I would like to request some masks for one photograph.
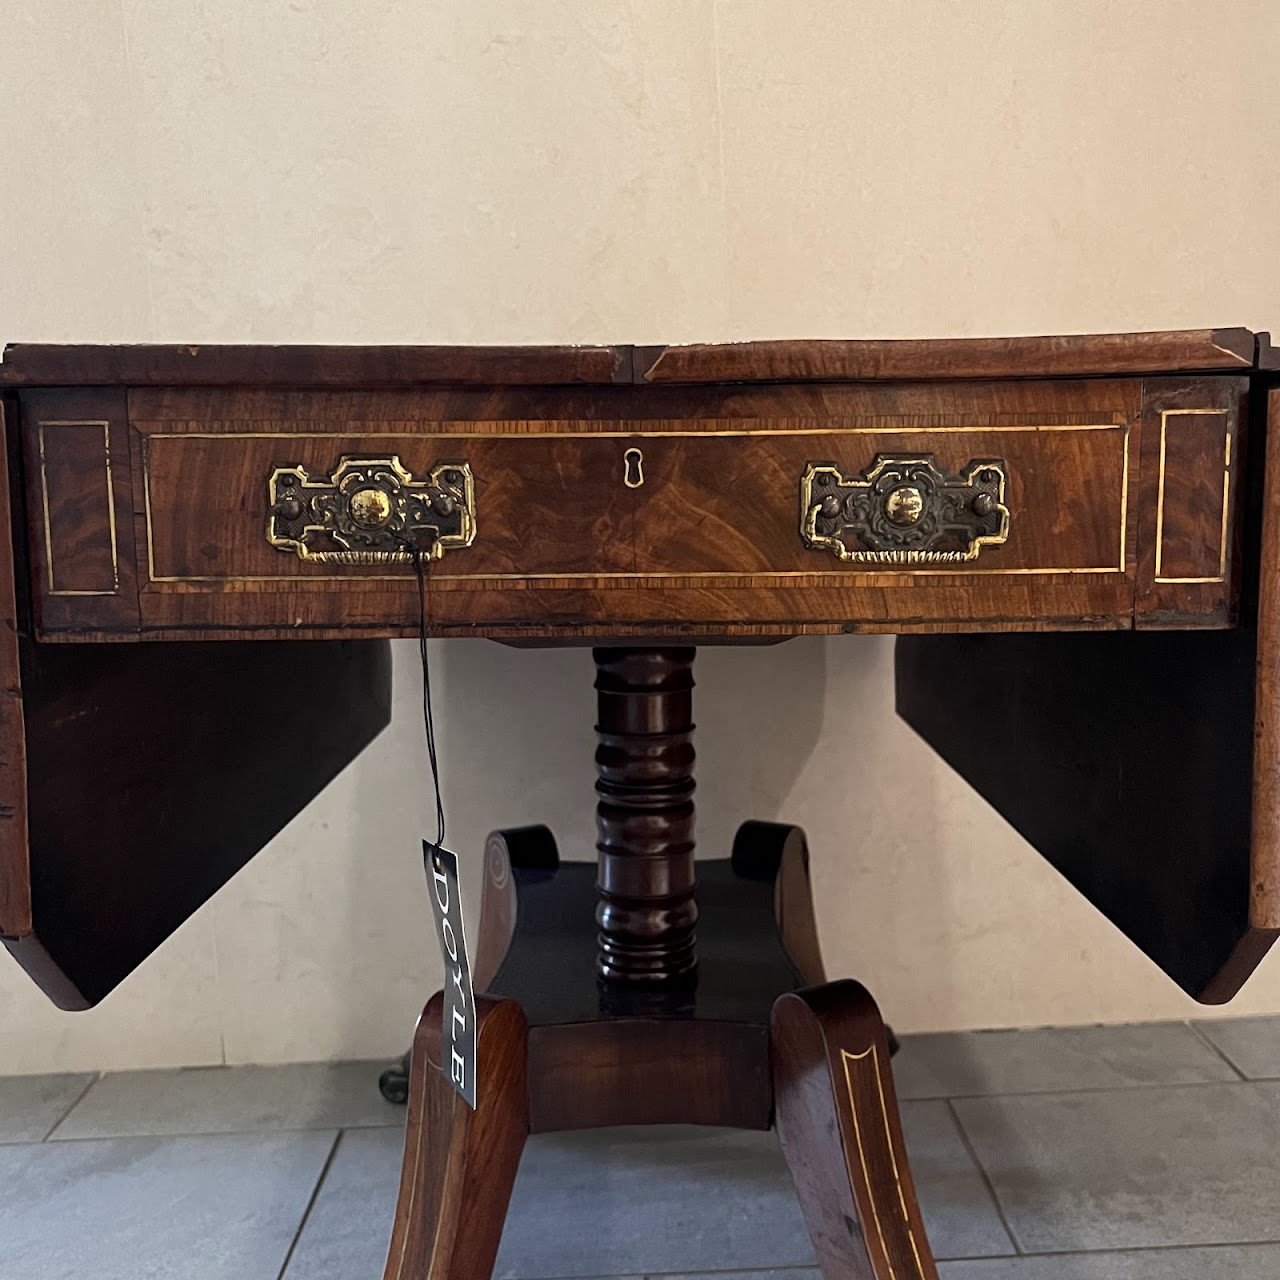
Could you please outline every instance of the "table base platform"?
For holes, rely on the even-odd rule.
[[[776,1123],[823,1275],[829,1280],[934,1280],[936,1273],[912,1182],[890,1067],[891,1036],[866,988],[851,980],[826,982],[814,919],[805,836],[798,826],[748,821],[737,832],[730,858],[696,863],[696,925],[671,948],[666,919],[688,919],[679,863],[692,859],[690,751],[672,753],[672,742],[687,740],[690,651],[596,651],[602,674],[646,671],[651,685],[623,688],[606,678],[602,704],[601,852],[625,862],[611,901],[598,887],[609,875],[591,862],[560,862],[554,838],[545,826],[495,832],[487,841],[480,927],[474,947],[478,1024],[476,1108],[472,1110],[450,1084],[442,1038],[443,992],[423,1010],[410,1060],[405,1158],[385,1280],[489,1280],[525,1139],[534,1133],[613,1125],[686,1123],[764,1129]],[[607,929],[624,925],[618,951],[640,970],[692,953],[697,964],[658,979],[609,971]],[[620,695],[629,703],[630,733],[611,720]],[[619,751],[630,761],[631,791],[619,783]]]

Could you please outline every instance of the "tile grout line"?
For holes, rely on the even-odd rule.
[[[1243,1082],[1251,1082],[1251,1077],[1247,1076],[1241,1068],[1204,1032],[1193,1021],[1187,1021],[1184,1025],[1227,1065],[1239,1078]]]
[[[937,1263],[944,1265],[959,1263],[1000,1263],[1016,1260],[1105,1257],[1112,1255],[1139,1255],[1149,1253],[1185,1253],[1216,1250],[1245,1249],[1261,1249],[1280,1244],[1280,1240],[1268,1240],[1125,1246],[1111,1246],[1101,1249],[1030,1250],[1016,1255],[962,1254],[937,1258]],[[728,1280],[734,1280],[744,1274],[742,1268],[714,1268],[695,1271],[652,1271],[641,1273],[625,1272],[607,1276],[593,1276],[588,1280],[699,1280],[703,1277],[724,1277]],[[816,1262],[812,1264],[791,1264],[783,1266],[750,1268],[749,1274],[776,1276],[811,1274],[822,1280]],[[527,1277],[523,1280],[587,1280],[587,1278],[568,1276]]]
[[[973,1093],[898,1095],[899,1103],[951,1101],[975,1101],[991,1099],[1014,1099],[1085,1096],[1106,1093],[1135,1093],[1147,1090],[1229,1087],[1244,1083],[1251,1084],[1279,1083],[1280,1077],[1253,1078],[1240,1076],[1238,1069],[1228,1062],[1237,1075],[1235,1079],[1174,1081],[1161,1081],[1084,1086],[1079,1088],[1061,1087],[1050,1089],[1036,1089],[1008,1090]]]
[[[53,1138],[52,1133],[41,1141],[52,1141],[69,1147],[78,1143],[148,1139],[160,1140],[242,1138],[269,1135],[297,1135],[338,1130],[342,1133],[399,1130],[403,1126],[396,1124],[318,1123],[298,1126],[262,1126],[224,1129],[149,1131],[121,1131],[96,1133],[71,1137]],[[25,1145],[9,1143],[0,1145]],[[65,1115],[58,1125],[65,1121]]]
[[[1013,1230],[990,1176],[981,1161],[951,1099],[945,1099],[945,1106],[964,1147],[979,1175],[1016,1256],[1021,1256],[1024,1252],[1017,1236]]]
[[[694,1277],[713,1276],[738,1277],[744,1274],[741,1268],[715,1269],[694,1272],[645,1272],[640,1280],[694,1280]],[[792,1264],[775,1267],[751,1268],[749,1274],[773,1275],[784,1276],[790,1274],[816,1274],[821,1279],[819,1269],[816,1262],[811,1264]],[[625,1276],[600,1278],[602,1280],[626,1280]]]
[[[1223,1241],[1207,1241],[1191,1243],[1109,1246],[1099,1249],[1072,1249],[1031,1251],[1018,1256],[1023,1259],[1084,1258],[1114,1255],[1139,1255],[1149,1253],[1169,1253],[1235,1249],[1258,1249],[1272,1247],[1280,1244],[1280,1238],[1253,1240]],[[982,1258],[948,1258],[940,1260],[947,1263],[965,1261],[1002,1261],[998,1256]]]
[[[89,1081],[77,1096],[48,1130],[40,1141],[44,1143],[49,1142],[57,1130],[70,1116],[97,1083],[102,1079],[103,1073],[93,1073]]]
[[[1101,1249],[1036,1250],[1015,1255],[963,1254],[938,1258],[939,1264],[968,1263],[1001,1263],[1015,1260],[1104,1257],[1114,1255],[1191,1252],[1238,1249],[1263,1249],[1280,1244],[1280,1240],[1261,1240],[1125,1246],[1111,1246]],[[744,1274],[741,1268],[713,1269],[686,1271],[631,1273],[621,1273],[611,1276],[593,1276],[589,1280],[698,1280],[705,1276],[739,1277]],[[779,1275],[809,1273],[820,1276],[818,1266],[814,1263],[750,1269],[750,1274]],[[553,1276],[530,1278],[524,1280],[585,1280],[579,1277]]]
[[[327,1178],[346,1130],[339,1129],[335,1137],[290,1244],[277,1274],[276,1280],[283,1280],[290,1265],[298,1244],[310,1218],[322,1188]]]

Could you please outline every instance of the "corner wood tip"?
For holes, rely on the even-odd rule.
[[[1271,337],[1268,331],[1261,331],[1256,334],[1256,367],[1261,370],[1280,370],[1280,348],[1272,344]]]
[[[19,349],[19,344],[11,343],[4,343],[0,348],[0,387],[7,385],[18,385],[25,381],[23,375],[13,367],[11,357],[15,355]]]
[[[613,372],[612,381],[616,384],[632,384],[635,380],[635,370],[636,366],[635,349],[632,345],[616,345],[612,347],[613,359]]]
[[[633,381],[648,383],[662,380],[658,370],[671,348],[664,346],[641,346],[633,348]]]
[[[1252,330],[1242,327],[1228,327],[1210,330],[1210,338],[1213,346],[1235,359],[1243,367],[1254,367],[1260,350],[1259,340],[1267,335],[1256,335]]]

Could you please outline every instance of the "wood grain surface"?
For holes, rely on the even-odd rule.
[[[520,1159],[529,1132],[527,1082],[527,1026],[519,1006],[509,1001],[478,1000],[476,1107],[473,1111],[448,1083],[441,1065],[441,998],[439,994],[423,1009],[412,1052],[404,1161],[384,1280],[490,1280]]]
[[[1006,501],[1011,513],[1008,543],[983,549],[971,565],[938,567],[928,574],[937,585],[959,574],[998,574],[1005,570],[1126,575],[1130,565],[1126,534],[1130,470],[1128,423],[1062,427],[1020,427],[861,434],[781,432],[749,438],[692,436],[644,441],[646,486],[636,493],[637,570],[657,572],[802,573],[850,577],[849,570],[830,550],[806,548],[799,536],[799,480],[809,463],[833,463],[848,479],[865,473],[881,457],[931,456],[941,472],[959,476],[975,459],[1002,461],[1009,480]],[[870,586],[879,574],[862,574]],[[899,576],[909,579],[923,575],[909,571]]]
[[[0,400],[0,492],[6,505],[0,515],[0,936],[14,940],[29,934],[32,927],[31,891],[28,852],[26,752],[20,655],[20,631],[13,522],[9,506],[9,458],[17,453],[16,403]]]
[[[1248,379],[1234,377],[1151,379],[1144,381],[1141,478],[1138,499],[1143,515],[1139,528],[1136,626],[1147,629],[1227,626],[1235,622],[1240,587],[1242,478],[1248,466]]]
[[[433,633],[510,639],[741,638],[930,627],[1120,627],[1133,625],[1142,385],[1137,379],[835,386],[522,388],[324,392],[291,390],[135,389],[130,395],[140,625],[144,635],[412,635],[418,616],[416,583],[408,566],[335,567],[305,563],[267,543],[268,478],[276,466],[296,464],[329,475],[343,455],[397,456],[417,474],[444,460],[469,461],[476,478],[477,538],[431,567],[429,614]],[[928,454],[953,475],[980,457],[1004,460],[1009,474],[1010,538],[969,564],[899,567],[851,566],[800,537],[800,478],[809,462],[831,462],[853,476],[894,455]],[[626,450],[642,454],[643,484],[624,484]],[[82,634],[109,634],[86,618]]]
[[[1280,930],[1280,389],[1272,389],[1268,398],[1265,462],[1261,463],[1265,474],[1256,627],[1256,699],[1253,771],[1251,908],[1250,923],[1259,930]]]
[[[532,436],[513,439],[406,436],[370,438],[354,434],[338,437],[147,436],[142,438],[141,485],[137,536],[145,551],[147,592],[176,581],[237,590],[247,580],[345,581],[355,590],[387,579],[416,582],[411,566],[341,568],[305,562],[270,545],[265,536],[270,501],[268,479],[277,466],[303,466],[316,479],[329,476],[344,455],[374,457],[396,456],[417,477],[443,462],[468,462],[475,477],[478,535],[473,546],[451,551],[432,571],[433,578],[521,575],[568,576],[585,572],[628,572],[634,568],[634,493],[621,482],[621,450],[616,441]]]
[[[1263,937],[1255,926],[1274,920],[1277,884],[1269,868],[1275,846],[1263,845],[1261,879],[1251,873],[1251,816],[1263,802],[1266,824],[1274,824],[1274,781],[1266,779],[1254,800],[1255,636],[1248,627],[1212,631],[1141,630],[1111,635],[903,636],[896,645],[896,707],[908,724],[1077,889],[1184,990],[1206,1004],[1230,999],[1265,953],[1275,933]],[[1275,725],[1263,708],[1268,745]]]
[[[498,439],[487,436],[297,436],[286,441],[253,436],[161,435],[142,437],[142,488],[137,538],[145,553],[144,583],[218,581],[234,586],[248,580],[385,579],[386,569],[356,567],[336,576],[333,567],[306,563],[269,545],[264,535],[271,500],[267,479],[278,465],[303,466],[315,477],[329,476],[343,456],[395,456],[417,476],[446,461],[468,462],[474,475],[478,534],[473,546],[450,551],[432,574],[441,585],[501,577],[523,578],[621,574],[815,575],[874,579],[884,573],[854,573],[829,551],[806,548],[800,538],[800,481],[809,462],[835,464],[848,477],[860,476],[881,456],[932,456],[940,469],[955,476],[977,458],[1005,462],[1012,516],[1008,543],[984,550],[972,569],[1126,573],[1130,477],[1137,479],[1128,423],[1045,428],[1014,427],[937,432],[777,431],[772,434],[645,437],[551,434]],[[639,489],[624,485],[624,453],[640,450],[645,481]],[[1220,420],[1216,492],[1222,494]],[[965,570],[949,567],[932,573],[944,578]]]
[[[516,928],[507,954],[489,993],[516,1001],[525,1011],[530,1024],[530,1115],[534,1131],[642,1123],[698,1123],[762,1129],[769,1127],[772,1103],[768,1064],[768,1020],[773,1000],[802,980],[781,942],[775,910],[775,877],[782,840],[775,843],[772,873],[747,875],[725,858],[698,860],[698,969],[696,980],[653,985],[630,982],[602,983],[597,979],[596,864],[581,862],[513,869],[519,896]],[[792,894],[808,890],[792,883]]]
[[[862,985],[846,979],[782,996],[775,1005],[770,1032],[779,1137],[790,1167],[823,1280],[937,1280],[937,1273],[915,1190],[894,1089],[887,1032],[873,999]]]
[[[31,885],[31,935],[10,949],[52,998],[70,1008],[100,1001],[298,812],[385,727],[390,715],[390,659],[387,645],[378,642],[51,646],[22,640],[21,653]],[[4,751],[18,751],[15,739],[5,736]]]
[[[915,378],[1042,377],[1206,371],[1255,367],[1258,350],[1271,351],[1266,336],[1241,327],[1127,334],[892,340],[798,340],[635,348],[625,345],[490,347],[428,346],[8,345],[0,362],[0,385],[267,386],[389,387],[428,384],[560,384],[617,382],[862,380]]]
[[[610,346],[473,347],[467,346],[332,346],[136,345],[117,346],[10,344],[0,360],[0,386],[203,386],[396,387],[430,384],[463,385],[550,385],[631,381],[631,348]]]
[[[843,380],[932,378],[937,379],[1052,377],[1250,369],[1256,363],[1257,335],[1244,327],[1126,334],[908,340],[824,340],[773,341],[639,348],[635,360],[637,378],[650,382],[681,382]]]
[[[695,935],[696,920],[694,846],[693,648],[595,648],[597,707],[596,729],[598,896],[595,918],[600,928],[597,972],[603,981],[662,984],[692,973],[696,966]]]
[[[28,533],[37,627],[42,630],[106,630],[137,633],[138,625],[137,575],[133,540],[131,463],[126,393],[120,387],[27,392],[21,396]]]

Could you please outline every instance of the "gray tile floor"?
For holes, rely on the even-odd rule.
[[[895,1063],[910,1150],[932,1241],[946,1280],[1269,1280],[1280,1275],[1280,1019],[909,1037]],[[380,1101],[375,1063],[0,1079],[0,1276],[36,1280],[160,1280],[378,1280],[397,1187],[403,1112]],[[645,1276],[815,1280],[812,1256],[788,1175],[772,1135],[669,1127],[535,1137],[526,1151],[496,1272],[500,1280]]]

